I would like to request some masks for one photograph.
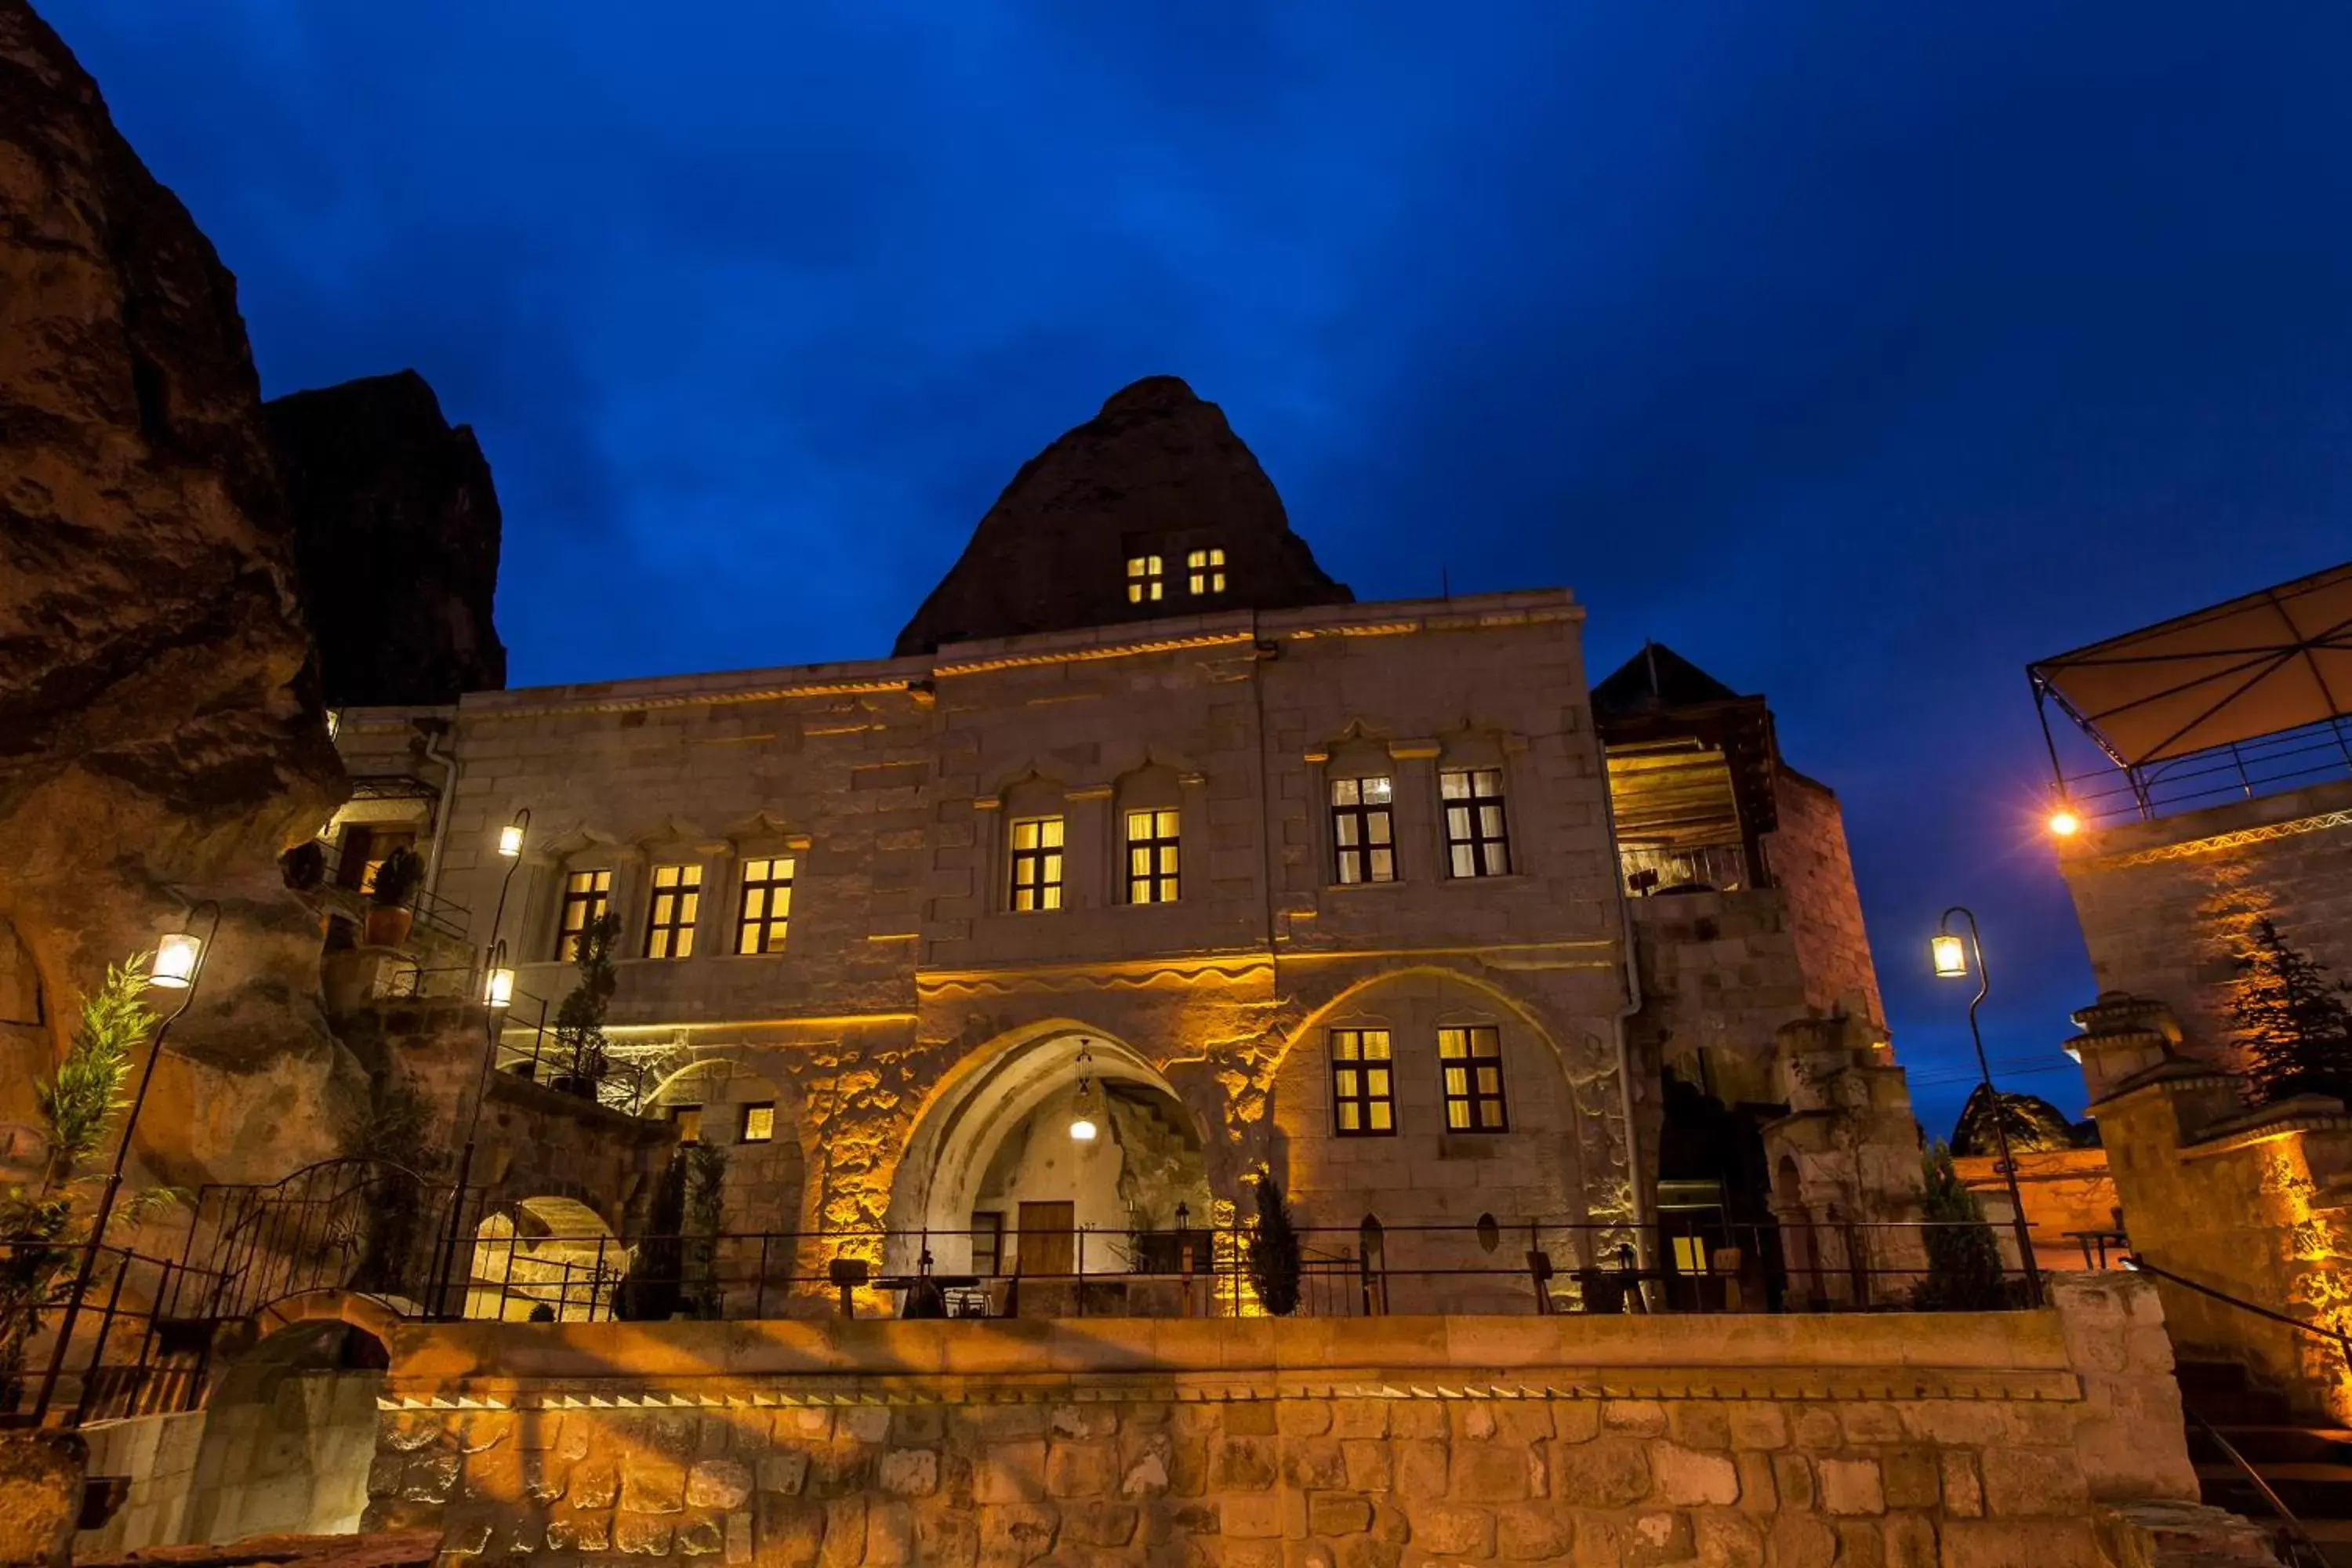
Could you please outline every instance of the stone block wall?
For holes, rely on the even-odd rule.
[[[1779,826],[1766,841],[1774,882],[1783,894],[1809,1005],[1824,1011],[1844,1006],[1876,1023],[1884,1020],[1884,1011],[1839,803],[1830,788],[1782,764],[1774,777]]]
[[[1420,1319],[1009,1324],[465,1325],[401,1331],[369,1487],[369,1527],[442,1525],[448,1563],[651,1561],[839,1568],[1050,1563],[1387,1565],[1428,1561],[1797,1564],[2102,1564],[2095,1524],[2101,1507],[2194,1497],[2160,1312],[2144,1280],[2102,1276],[2058,1281],[2055,1310],[2032,1313],[1818,1318]]]
[[[2121,991],[2166,1003],[2179,1018],[2189,1051],[2218,1066],[2234,1067],[2235,1018],[2229,1006],[2238,975],[2237,960],[2251,950],[2254,921],[2269,918],[2287,943],[2329,967],[2338,979],[2352,979],[2352,781],[2325,784],[2143,823],[2085,831],[2062,847],[2059,867],[2072,893],[2100,992]]]

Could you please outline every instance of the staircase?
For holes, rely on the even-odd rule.
[[[2184,1360],[2175,1370],[2188,1413],[2187,1436],[2203,1501],[2243,1515],[2271,1530],[2282,1563],[2316,1568],[2352,1568],[2352,1432],[2298,1416],[2284,1395],[2252,1385],[2242,1365]],[[2228,1452],[2233,1450],[2294,1518],[2308,1546],[2298,1543],[2270,1499]]]

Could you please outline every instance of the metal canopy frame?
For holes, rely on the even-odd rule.
[[[2123,775],[2139,816],[2153,816],[2159,805],[2224,794],[2248,795],[2312,775],[2352,770],[2352,565],[2346,563],[2036,662],[2026,667],[2059,797],[2097,807],[2099,796],[2083,797],[2074,786],[2099,775],[2066,773],[2050,724],[2050,709],[2054,704]],[[2227,720],[2263,681],[2299,666],[2309,689],[2282,706],[2293,721],[2263,728],[2251,711],[2234,725]],[[2197,636],[2218,622],[2270,620],[2281,635],[2212,646]],[[2187,697],[2194,700],[2152,731],[2144,722],[2149,711]],[[2315,601],[2326,605],[2315,630],[2298,623],[2294,612]],[[2110,682],[2082,679],[2084,672],[2143,671],[2143,679]],[[2079,700],[2084,686],[2116,685],[2108,701]],[[2215,739],[2186,744],[2206,731]]]

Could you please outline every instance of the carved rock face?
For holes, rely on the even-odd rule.
[[[14,925],[37,974],[47,1038],[17,1028],[5,1037],[19,1055],[62,1047],[80,994],[110,962],[153,944],[194,898],[219,897],[226,908],[198,1002],[172,1041],[220,1070],[194,1086],[214,1117],[228,1116],[247,1075],[310,1081],[308,1110],[349,1062],[327,1034],[317,999],[318,921],[281,887],[275,858],[322,823],[347,787],[305,672],[310,651],[295,596],[289,538],[259,414],[257,384],[230,277],[177,199],[155,182],[112,126],[95,86],[52,32],[17,0],[0,1],[0,208],[12,216],[0,247],[0,920]],[[274,1174],[329,1118],[311,1114],[273,1147],[268,1126],[250,1129],[251,1153]],[[30,1077],[49,1061],[0,1061],[0,1122],[27,1115]],[[179,1161],[168,1114],[154,1119],[153,1140],[174,1180],[213,1172]]]
[[[490,470],[468,426],[448,426],[431,387],[414,370],[278,397],[264,410],[292,517],[305,605],[317,637],[324,696],[330,706],[445,704],[468,690],[500,689],[506,683],[506,654],[492,620],[502,521]]]
[[[1114,394],[1094,419],[1066,433],[1021,469],[978,526],[964,553],[900,634],[895,650],[901,655],[934,651],[943,644],[1245,608],[1268,609],[1350,602],[1352,595],[1320,570],[1305,541],[1290,531],[1279,494],[1216,405],[1202,401],[1179,378],[1156,375]],[[1187,559],[1195,552],[1223,551],[1223,589],[1210,580],[1194,595]],[[1129,560],[1158,557],[1160,596],[1129,596]]]

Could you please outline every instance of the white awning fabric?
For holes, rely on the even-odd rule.
[[[2139,766],[2352,713],[2352,563],[2033,664],[2029,670],[2037,685],[2053,694],[2125,766]]]

